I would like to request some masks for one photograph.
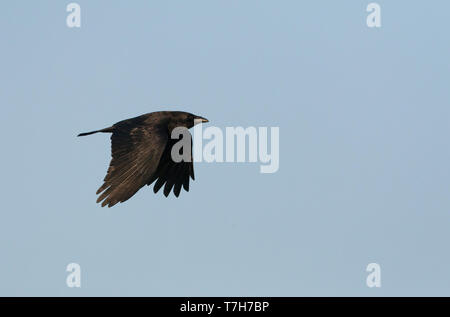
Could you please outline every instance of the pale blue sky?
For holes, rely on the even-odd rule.
[[[449,1],[378,1],[382,10],[382,29],[370,29],[365,25],[367,1],[210,1],[78,1],[82,10],[82,28],[67,29],[65,7],[70,1],[48,1],[10,1],[0,5],[0,88],[2,151],[2,201],[0,227],[0,295],[23,295],[90,296],[94,295],[183,296],[450,295],[449,250],[450,174],[449,161],[450,78]],[[143,188],[130,200],[111,209],[100,208],[94,195],[104,176],[110,159],[109,137],[105,134],[76,139],[76,134],[109,125],[123,119],[162,109],[183,110],[205,116],[216,126],[280,126],[280,168],[277,174],[260,174],[258,164],[195,164],[196,181],[178,198],[154,195],[150,187]],[[67,263],[80,263],[82,271],[82,288],[73,290],[65,285]],[[367,288],[365,267],[372,261],[381,264],[382,288]]]

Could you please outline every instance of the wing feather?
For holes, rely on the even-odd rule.
[[[104,184],[98,189],[97,194],[101,194],[98,198],[97,203],[102,201],[102,206],[112,207],[119,202],[124,202],[134,195],[139,189],[145,185],[155,172],[158,166],[161,157],[167,144],[168,137],[166,132],[154,126],[150,126],[142,125],[134,126],[127,124],[119,124],[114,127],[114,131],[111,137],[111,147],[112,159],[107,174],[104,179]]]
[[[179,140],[175,139],[169,139],[165,150],[161,157],[159,165],[154,175],[148,181],[147,185],[151,185],[155,180],[156,182],[153,188],[154,193],[157,193],[163,186],[164,188],[163,194],[167,197],[173,189],[173,192],[177,198],[181,192],[181,188],[183,188],[187,191],[189,191],[189,177],[194,179],[192,151],[192,137],[189,132],[189,136],[191,139],[191,158],[190,162],[180,161],[182,162],[173,162],[171,155],[172,146]]]

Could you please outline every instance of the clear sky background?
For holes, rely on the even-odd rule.
[[[286,296],[339,295],[343,296],[450,295],[449,245],[450,179],[450,91],[450,3],[446,1],[377,1],[381,6],[382,28],[370,29],[366,24],[368,1],[229,1],[80,1],[82,18],[80,30],[66,27],[66,1],[48,1],[4,1],[0,6],[0,87],[2,155],[0,242],[0,295],[111,296]],[[95,192],[101,184],[110,160],[110,136],[102,134],[76,139],[78,133],[108,126],[118,121],[157,110],[182,110],[205,116],[213,126],[280,126],[280,170],[274,174],[259,174],[259,163],[196,163],[191,192],[167,198],[146,186],[127,202],[108,209],[97,206]],[[66,287],[66,265],[72,262],[81,264],[81,288]],[[381,288],[366,287],[366,265],[372,262],[381,264]]]

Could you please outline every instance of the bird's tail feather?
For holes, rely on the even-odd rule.
[[[104,129],[92,131],[90,132],[82,133],[78,134],[78,137],[83,136],[85,136],[93,134],[100,132],[106,133],[110,132],[111,134],[113,131],[113,127],[109,127]]]

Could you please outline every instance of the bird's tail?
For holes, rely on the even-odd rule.
[[[78,137],[83,136],[85,136],[93,134],[100,132],[107,133],[112,133],[113,131],[113,127],[110,127],[103,129],[84,133],[82,133],[78,134]]]

